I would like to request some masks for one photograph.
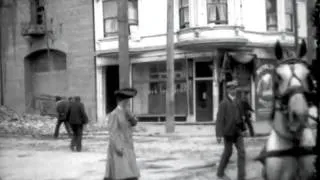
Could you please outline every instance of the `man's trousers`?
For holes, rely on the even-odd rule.
[[[242,135],[237,135],[233,136],[228,136],[224,137],[224,149],[220,162],[217,173],[218,178],[219,177],[223,177],[225,172],[225,168],[226,168],[232,154],[233,147],[232,145],[234,144],[236,146],[238,154],[237,158],[238,174],[238,180],[244,180],[245,178],[246,173],[245,172],[245,155],[244,140]]]
[[[57,138],[58,138],[59,134],[59,130],[62,123],[63,123],[67,132],[69,137],[71,137],[71,129],[70,125],[66,120],[62,120],[58,119],[57,122],[54,133],[54,137]]]
[[[82,149],[82,139],[83,125],[81,124],[71,124],[72,132],[73,130],[73,135],[70,146],[71,150],[74,150],[75,146],[76,148],[76,149],[79,153]]]

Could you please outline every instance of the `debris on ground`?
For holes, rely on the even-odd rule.
[[[17,112],[16,112],[12,109],[6,106],[0,106],[0,121],[16,121],[20,119],[20,118]]]
[[[20,116],[20,115],[13,110],[5,106],[0,106],[0,133],[6,134],[25,135],[44,135],[53,134],[56,122],[56,118],[52,116],[43,116],[36,114],[24,114]],[[60,131],[61,133],[65,133],[64,126]]]

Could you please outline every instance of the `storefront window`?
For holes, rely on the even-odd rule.
[[[166,70],[166,62],[161,62],[133,64],[133,85],[138,91],[137,95],[133,101],[133,110],[135,114],[150,114],[161,115],[165,114],[166,100],[165,96],[166,94],[166,81],[167,77]],[[183,60],[177,60],[175,63],[175,110],[176,114],[187,114],[188,103],[187,102],[187,90],[186,71],[187,71],[185,63]]]

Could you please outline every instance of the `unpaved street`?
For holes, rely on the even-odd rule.
[[[103,178],[108,139],[107,132],[98,132],[96,133],[86,134],[83,141],[84,146],[83,153],[71,152],[68,148],[69,140],[65,135],[58,140],[54,140],[51,136],[35,137],[0,137],[0,177],[4,180],[43,180],[47,179],[58,180],[98,180]],[[215,176],[218,161],[223,148],[222,144],[217,144],[212,135],[208,134],[200,135],[173,135],[169,136],[157,135],[135,135],[135,145],[139,166],[141,170],[141,180],[171,180],[187,179],[208,180],[216,179]],[[253,162],[252,158],[256,156],[263,145],[264,141],[263,139],[246,139],[247,159],[248,163],[247,170],[248,179],[260,179],[261,165],[257,162]],[[236,180],[236,149],[227,170],[228,175]]]

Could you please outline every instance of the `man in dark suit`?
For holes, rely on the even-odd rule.
[[[56,96],[56,103],[57,119],[57,123],[55,128],[54,137],[54,138],[58,138],[59,134],[59,130],[62,123],[64,123],[64,125],[69,136],[70,138],[71,136],[71,129],[70,125],[67,120],[66,115],[67,117],[67,113],[69,106],[69,101],[61,98],[60,96]]]
[[[87,115],[85,111],[84,105],[81,101],[80,97],[78,96],[76,96],[73,102],[71,102],[69,109],[67,113],[67,118],[71,126],[73,133],[73,137],[71,141],[70,147],[73,152],[75,147],[78,152],[80,152],[82,148],[82,139],[83,125],[88,123],[88,119]]]
[[[216,134],[218,143],[220,143],[223,137],[224,141],[224,149],[219,165],[217,173],[218,179],[223,180],[227,180],[231,179],[225,174],[225,169],[227,165],[232,154],[232,147],[233,143],[236,146],[238,154],[238,161],[237,159],[238,167],[238,180],[245,180],[245,155],[244,142],[242,132],[242,128],[243,122],[241,117],[241,113],[236,98],[236,93],[238,84],[237,81],[232,81],[227,83],[227,94],[220,104],[217,115],[216,128]]]

